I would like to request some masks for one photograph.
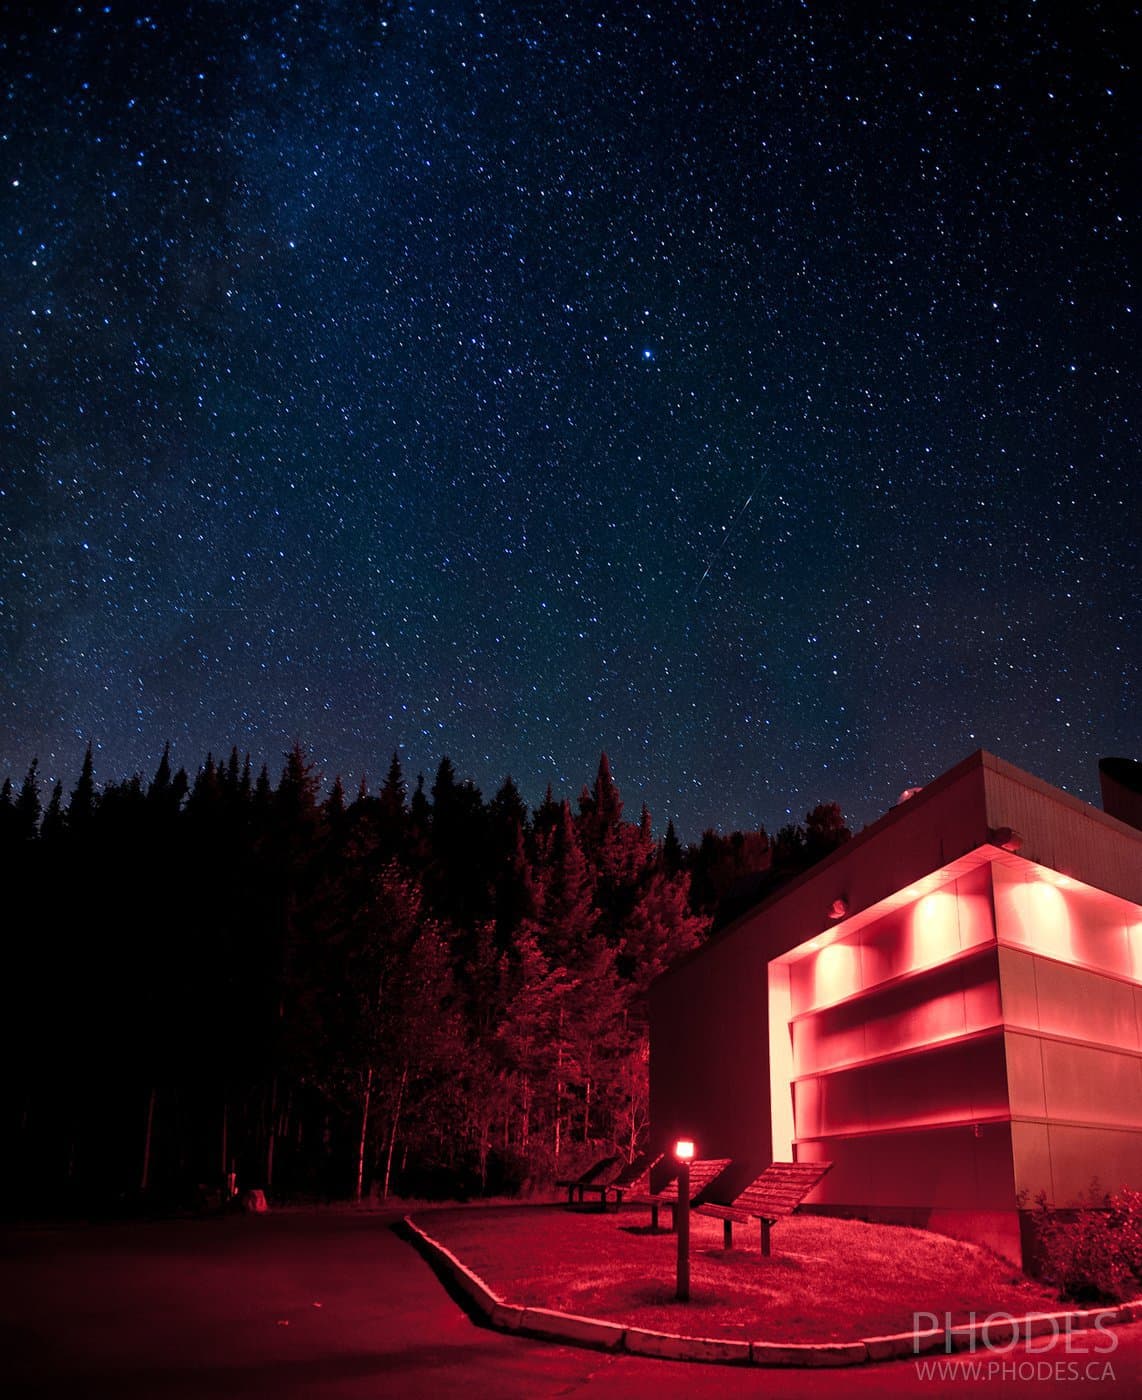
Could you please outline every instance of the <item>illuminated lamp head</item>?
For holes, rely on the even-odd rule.
[[[695,1155],[695,1144],[692,1140],[684,1139],[678,1139],[674,1146],[674,1154],[678,1160],[687,1162],[693,1159]]]
[[[834,921],[842,919],[848,914],[848,902],[846,897],[842,896],[835,899],[830,906],[828,913],[828,917]]]

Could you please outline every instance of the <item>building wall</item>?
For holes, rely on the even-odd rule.
[[[994,872],[1000,975],[1016,1186],[1033,1200],[1042,1191],[1052,1205],[1076,1205],[1096,1177],[1103,1189],[1142,1185],[1142,926],[1132,905],[1068,879],[1056,884],[1035,868],[996,864]]]
[[[916,878],[973,849],[986,839],[983,756],[974,756],[789,885],[777,896],[717,935],[709,944],[655,981],[650,992],[650,1104],[652,1145],[664,1148],[679,1134],[693,1136],[700,1149],[734,1157],[734,1168],[724,1181],[745,1184],[772,1159],[769,1063],[768,967],[770,960],[829,928],[828,908],[842,894],[855,912],[874,906]]]
[[[650,1110],[653,1147],[663,1151],[680,1136],[694,1139],[699,1156],[732,1157],[733,1175],[724,1179],[733,1191],[741,1189],[772,1160],[768,1063],[767,960],[763,946],[755,940],[714,944],[686,969],[687,976],[659,979],[653,991],[650,1051]]]
[[[770,1087],[774,1102],[790,1093],[797,1159],[832,1161],[835,1165],[812,1198],[816,1208],[936,1227],[986,1242],[1017,1259],[1019,1242],[1008,1109],[1004,1037],[989,869],[983,864],[938,889],[920,895],[819,950],[808,950],[787,965],[791,1082]]]
[[[1142,1181],[1142,843],[1136,831],[982,752],[972,756],[730,927],[654,984],[651,994],[651,1119],[655,1145],[691,1135],[705,1154],[734,1157],[732,1186],[743,1185],[773,1158],[831,1159],[835,1167],[810,1200],[819,1208],[921,1224],[986,1243],[1019,1259],[1017,1192],[1045,1190],[1053,1203],[1071,1203],[1096,1173],[1106,1188]],[[1017,830],[1023,843],[1018,855],[995,844],[1003,827]],[[827,913],[838,898],[848,907],[839,925]]]

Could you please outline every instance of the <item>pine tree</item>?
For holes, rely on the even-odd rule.
[[[669,874],[676,874],[682,867],[684,860],[684,853],[672,820],[669,820],[664,838],[662,856],[663,864]]]
[[[80,835],[86,832],[95,814],[97,799],[94,781],[93,755],[92,744],[88,742],[79,778],[70,798],[67,813],[69,831],[75,835]]]
[[[165,744],[161,759],[147,792],[148,801],[157,807],[169,810],[173,795],[173,784],[170,757],[170,746],[169,741]]]
[[[338,827],[345,817],[346,809],[344,790],[341,778],[338,774],[324,804],[325,816],[331,826]]]
[[[402,822],[406,812],[407,790],[398,753],[394,751],[391,758],[390,765],[380,795],[380,801],[385,820],[395,826]]]
[[[557,966],[573,969],[594,927],[595,912],[592,906],[593,880],[578,839],[569,805],[565,800],[560,807],[559,822],[551,835],[541,866],[543,882],[540,924],[544,950]]]
[[[377,818],[381,852],[388,858],[398,858],[404,856],[409,836],[409,815],[407,807],[407,790],[398,754],[394,750],[389,768],[378,799]]]
[[[10,777],[6,777],[0,789],[0,848],[3,848],[15,840],[16,821],[13,794],[13,785]]]
[[[41,838],[47,842],[58,841],[65,831],[65,821],[62,806],[63,791],[61,782],[57,780],[54,786],[41,826]]]
[[[605,751],[601,755],[593,793],[594,820],[601,837],[616,829],[621,820],[623,805],[618,788],[613,778],[609,759]]]
[[[38,758],[33,758],[22,785],[14,806],[14,833],[17,841],[29,841],[37,838],[42,809],[37,776]]]

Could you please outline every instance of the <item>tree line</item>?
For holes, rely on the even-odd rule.
[[[410,793],[396,755],[381,786],[347,795],[339,778],[327,792],[299,744],[275,781],[234,749],[222,763],[208,755],[192,779],[164,753],[155,774],[97,786],[90,746],[69,797],[58,783],[44,806],[35,761],[21,784],[0,787],[0,853],[7,871],[5,1018],[11,1041],[5,1069],[9,1142],[4,1168],[9,1207],[96,1209],[143,1199],[175,1205],[250,1186],[296,1198],[513,1193],[544,1183],[607,1151],[633,1157],[648,1131],[648,985],[663,969],[707,938],[719,906],[730,915],[849,837],[837,805],[824,804],[771,839],[763,829],[681,845],[671,824],[657,841],[646,808],[629,821],[606,755],[574,806],[548,793],[532,812],[509,777],[489,801],[444,758],[428,791],[421,777]]]

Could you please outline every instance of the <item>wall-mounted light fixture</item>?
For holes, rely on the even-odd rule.
[[[988,837],[990,843],[1004,850],[1014,853],[1018,852],[1023,844],[1023,837],[1019,832],[1009,827],[1001,827],[989,830]]]
[[[835,921],[845,918],[848,912],[848,901],[846,897],[841,896],[833,900],[828,912],[829,919]]]

